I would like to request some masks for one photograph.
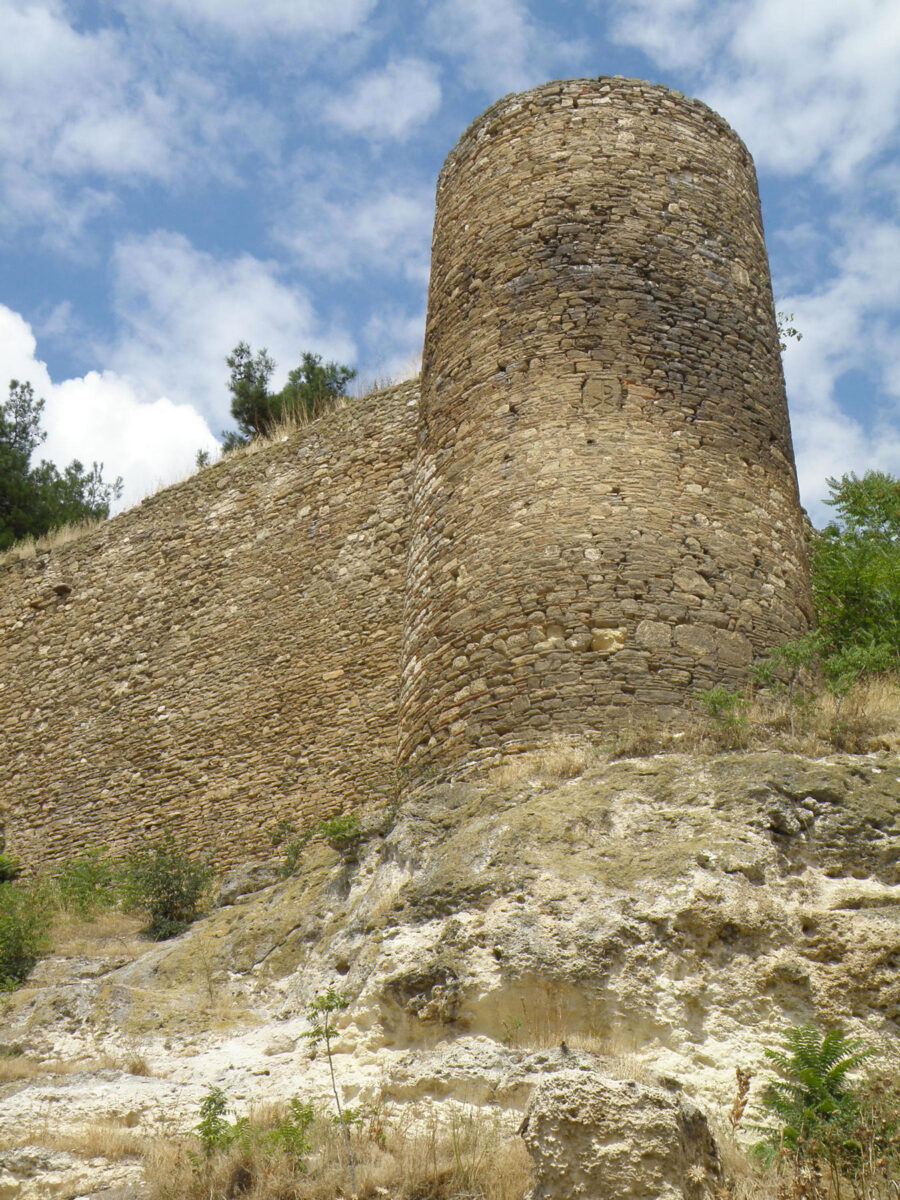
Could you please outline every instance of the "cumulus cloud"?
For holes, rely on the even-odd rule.
[[[370,317],[363,330],[363,338],[368,350],[368,357],[375,365],[376,378],[403,380],[420,374],[425,323],[425,310],[412,313],[393,307]]]
[[[380,139],[404,139],[438,109],[441,99],[441,90],[435,66],[421,59],[407,58],[388,63],[383,69],[365,75],[329,103],[325,110],[326,118],[349,132]]]
[[[862,0],[851,6],[843,0],[753,0],[736,6],[729,0],[616,0],[612,30],[618,41],[637,46],[662,66],[695,69],[701,84],[697,93],[732,123],[749,145],[759,165],[792,175],[814,169],[838,185],[852,181],[858,166],[883,152],[894,135],[900,103],[900,10],[892,0]]]
[[[91,371],[84,376],[53,383],[45,363],[39,359],[34,334],[20,314],[0,304],[0,378],[5,383],[12,378],[31,381],[36,396],[46,399],[43,426],[48,436],[37,456],[53,461],[62,469],[75,458],[88,465],[94,461],[104,462],[104,476],[109,482],[121,474],[125,485],[119,508],[135,503],[160,486],[191,471],[198,449],[214,450],[217,444],[204,418],[190,405],[176,403],[166,397],[145,400],[132,383],[111,371]]]
[[[206,25],[240,37],[254,39],[266,36],[314,37],[325,40],[357,32],[377,6],[377,0],[256,0],[251,5],[245,0],[156,0],[155,9],[177,14],[187,23]],[[120,7],[133,9],[134,3],[125,2]]]
[[[817,289],[784,297],[778,306],[794,313],[796,325],[803,331],[803,341],[789,344],[785,357],[785,376],[791,405],[801,493],[816,522],[827,519],[828,511],[819,502],[827,492],[825,478],[854,470],[881,469],[896,472],[900,467],[900,369],[897,362],[895,329],[900,315],[900,278],[895,267],[900,258],[900,230],[884,222],[869,222],[849,229],[845,240],[834,254],[834,272]],[[841,382],[851,372],[863,372],[872,388],[884,397],[879,410],[868,404],[864,412],[852,412],[841,400]]]
[[[305,292],[281,281],[277,266],[245,254],[223,260],[196,249],[184,236],[164,231],[120,242],[114,254],[114,297],[119,333],[103,353],[104,360],[120,375],[140,383],[148,394],[172,396],[196,406],[219,429],[229,421],[226,356],[241,339],[258,349],[265,345],[280,367],[276,382],[298,363],[303,350],[313,350],[328,358],[352,363],[356,355],[353,341],[340,330],[321,325]]]
[[[523,0],[494,0],[489,4],[481,0],[440,0],[430,6],[425,28],[430,44],[459,61],[463,79],[469,86],[486,91],[494,98],[505,92],[523,89],[543,82],[559,69],[571,70],[584,53],[580,47],[565,40],[533,20]]]
[[[296,215],[297,228],[282,227],[282,239],[302,263],[318,272],[337,277],[357,275],[374,269],[386,275],[400,275],[410,281],[423,285],[427,283],[434,209],[432,188],[384,188],[373,195],[341,200],[328,195],[320,195],[317,200],[306,201]]]
[[[270,153],[278,134],[278,121],[254,100],[227,95],[222,85],[199,75],[190,62],[179,62],[171,51],[163,57],[123,28],[75,29],[62,5],[54,0],[26,4],[16,0],[0,0],[0,20],[4,33],[0,54],[0,215],[7,230],[23,224],[44,226],[50,241],[76,240],[85,224],[113,204],[113,186],[134,185],[151,180],[171,185],[195,179],[200,164],[208,176],[229,176],[243,156]]]

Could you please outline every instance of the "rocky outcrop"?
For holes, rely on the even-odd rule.
[[[636,1200],[650,1196],[657,1200],[695,1200],[712,1194],[722,1174],[714,1138],[701,1111],[661,1087],[630,1080],[607,1080],[583,1071],[564,1070],[540,1082],[522,1131],[535,1163],[536,1182],[528,1200]]]
[[[699,1164],[671,1149],[682,1111],[660,1078],[713,1117],[723,1117],[732,1102],[735,1067],[763,1069],[763,1046],[775,1044],[786,1027],[811,1018],[840,1023],[876,1046],[895,1036],[900,1018],[900,837],[900,762],[890,754],[810,760],[773,751],[729,754],[703,760],[682,754],[606,763],[586,751],[560,759],[527,756],[464,781],[419,786],[402,805],[368,821],[354,862],[322,843],[308,846],[296,876],[217,909],[180,937],[134,955],[112,940],[99,958],[47,959],[7,1002],[0,1042],[19,1045],[38,1062],[84,1060],[81,1076],[44,1074],[2,1086],[5,1133],[23,1143],[52,1111],[58,1128],[77,1128],[98,1116],[127,1117],[136,1131],[191,1127],[207,1088],[221,1086],[238,1112],[255,1102],[297,1096],[328,1101],[328,1064],[304,1040],[308,1002],[331,985],[348,994],[333,1063],[346,1102],[373,1100],[420,1113],[479,1108],[514,1133],[531,1107],[532,1137],[543,1138],[561,1071],[603,1081],[606,1097],[669,1097],[656,1169],[666,1180],[672,1163]],[[131,1075],[123,1066],[134,1053],[145,1059],[150,1075]],[[586,1094],[577,1112],[591,1114],[599,1102]],[[577,1117],[570,1133],[593,1122]]]

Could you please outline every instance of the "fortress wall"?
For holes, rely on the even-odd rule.
[[[400,761],[451,763],[474,748],[561,731],[608,728],[637,708],[672,717],[699,688],[740,685],[752,656],[806,629],[810,611],[805,551],[770,282],[752,160],[730,127],[705,105],[640,81],[604,78],[557,82],[499,101],[470,127],[448,158],[438,182],[404,634]]]
[[[399,643],[418,384],[406,384],[349,406],[278,444],[214,466],[159,493],[80,540],[29,561],[0,566],[0,804],[8,849],[31,866],[70,855],[89,843],[105,843],[119,852],[162,825],[190,834],[193,844],[215,847],[218,864],[240,860],[269,845],[265,830],[282,815],[303,822],[389,794],[394,784]]]

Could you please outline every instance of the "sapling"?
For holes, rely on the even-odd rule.
[[[315,1047],[324,1041],[337,1113],[337,1121],[341,1130],[349,1169],[352,1192],[356,1192],[355,1169],[348,1129],[338,1092],[332,1058],[332,1040],[337,1034],[335,1014],[348,1007],[349,999],[346,994],[338,992],[332,987],[326,992],[318,994],[310,1004],[307,1014],[311,1027],[303,1036]]]

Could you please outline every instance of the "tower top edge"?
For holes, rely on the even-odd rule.
[[[726,120],[706,103],[663,85],[632,77],[602,75],[550,81],[523,91],[505,94],[472,121],[459,138],[445,160],[438,178],[438,190],[459,163],[501,129],[519,117],[523,119],[556,109],[579,109],[618,103],[637,112],[655,114],[670,111],[704,124],[739,147],[752,165],[752,156],[740,136]]]

